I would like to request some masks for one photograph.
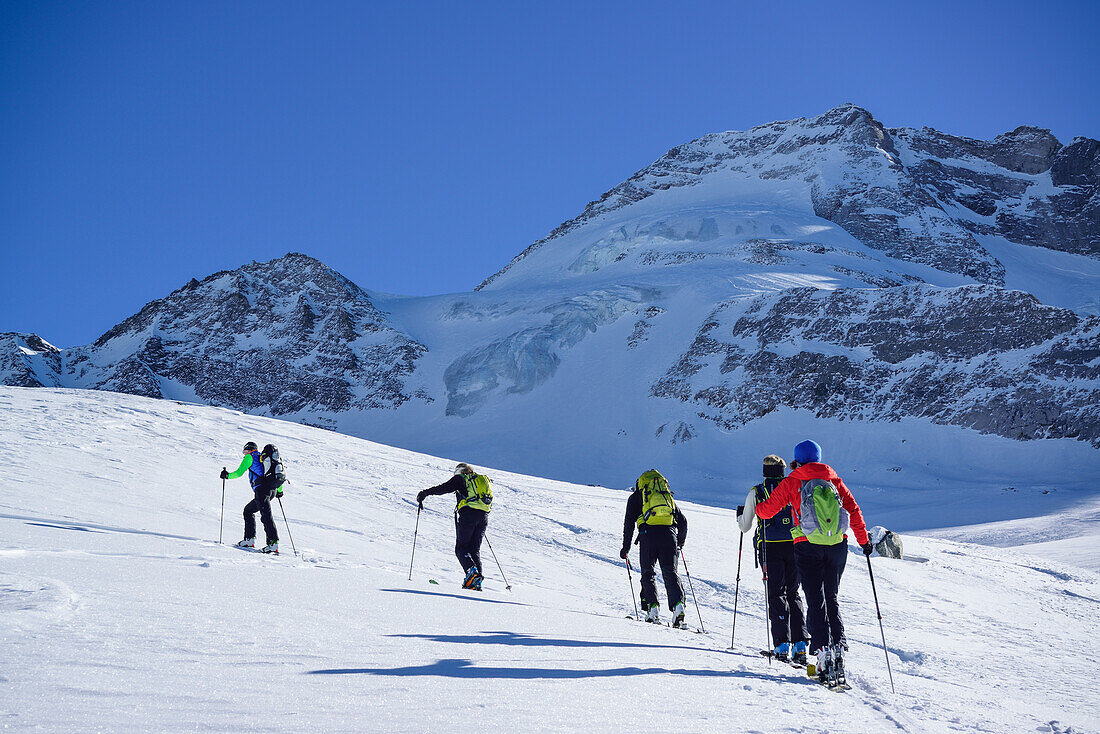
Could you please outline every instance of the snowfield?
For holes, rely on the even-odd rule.
[[[1100,507],[1097,492],[1061,496],[1042,517],[965,527],[938,490],[892,498],[891,517],[906,507],[926,524],[903,535],[908,561],[872,558],[897,693],[891,693],[865,560],[853,544],[841,591],[848,633],[851,692],[834,693],[756,654],[765,644],[762,584],[747,547],[743,557],[736,634],[730,649],[739,537],[731,510],[682,502],[691,527],[685,551],[699,608],[689,603],[689,622],[706,626],[701,634],[638,623],[619,549],[626,491],[568,484],[483,467],[494,480],[495,499],[488,537],[512,588],[508,592],[487,546],[485,592],[460,590],[449,497],[429,497],[420,519],[412,581],[408,580],[418,490],[445,481],[458,457],[435,458],[292,423],[220,409],[97,391],[1,387],[0,412],[0,728],[16,731],[325,731],[436,732],[484,731],[688,732],[1100,732],[1093,668],[1100,627],[1099,543],[1093,529]],[[218,545],[222,466],[235,467],[245,440],[279,445],[291,481],[284,502],[298,558],[276,507],[283,556],[274,558],[229,547],[241,536],[241,508],[250,497],[245,478],[225,483],[224,545]],[[886,500],[848,481],[872,526]],[[1020,498],[987,492],[979,497],[985,513],[1019,518],[1020,512],[988,509]],[[757,478],[755,464],[728,481],[741,496]],[[845,459],[836,452],[825,456],[845,477]],[[643,456],[627,487],[647,466]]]

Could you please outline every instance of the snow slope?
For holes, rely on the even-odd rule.
[[[86,731],[501,731],[723,731],[1090,732],[1100,729],[1092,674],[1091,648],[1100,636],[1100,575],[1071,564],[1003,548],[906,534],[907,561],[873,560],[897,693],[891,695],[864,560],[853,547],[841,594],[850,636],[851,693],[834,694],[754,654],[765,642],[760,578],[745,554],[733,650],[729,648],[739,541],[730,511],[683,502],[691,530],[686,551],[706,635],[633,623],[629,581],[617,556],[625,491],[561,483],[489,469],[497,491],[489,538],[513,588],[507,592],[493,564],[483,594],[459,591],[449,499],[430,497],[420,520],[413,580],[408,582],[416,490],[446,480],[454,461],[412,453],[310,427],[219,409],[104,392],[0,387],[0,701],[0,725],[9,730]],[[279,444],[292,480],[284,503],[301,558],[293,557],[286,535],[279,559],[218,545],[221,466],[233,464],[248,439]],[[1066,519],[1098,508],[1095,493],[1081,495],[1038,520],[1052,528],[1048,540],[1082,531]],[[241,478],[225,489],[225,541],[240,537],[240,508],[250,495]],[[881,499],[852,483],[872,525]],[[925,494],[911,493],[912,515],[932,519]],[[1097,538],[1078,535],[1074,543],[1096,554]]]

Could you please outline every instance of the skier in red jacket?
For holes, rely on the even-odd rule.
[[[808,439],[796,445],[790,474],[779,483],[766,500],[747,510],[766,520],[773,517],[786,506],[790,504],[796,528],[792,533],[795,558],[807,604],[807,621],[812,639],[811,650],[819,657],[815,672],[819,677],[843,675],[843,653],[847,648],[837,597],[840,579],[847,559],[847,529],[851,529],[865,554],[870,556],[872,549],[861,510],[843,481],[830,466],[821,462],[821,447]]]

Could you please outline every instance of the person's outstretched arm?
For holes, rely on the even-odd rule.
[[[235,470],[226,476],[227,479],[234,479],[243,475],[252,464],[252,455],[245,455],[242,459],[240,466]]]
[[[465,489],[465,479],[460,475],[455,475],[447,481],[439,485],[420,491],[417,496],[417,501],[420,506],[427,496],[440,495],[459,491]]]
[[[754,521],[756,516],[755,511],[757,494],[755,487],[751,489],[746,497],[742,512],[737,517],[739,527],[741,532],[746,534],[752,532]]]
[[[755,512],[756,516],[765,520],[773,517],[785,506],[793,503],[801,485],[800,481],[789,476],[781,481],[765,501],[755,505]]]
[[[633,537],[635,524],[641,512],[641,495],[637,492],[633,492],[628,500],[624,518],[623,537],[623,544],[620,555],[624,559],[627,557]]]

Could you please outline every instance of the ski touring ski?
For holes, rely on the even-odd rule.
[[[777,657],[774,652],[763,650],[758,652],[762,656],[781,663],[787,664],[796,669],[802,670],[806,670],[806,665],[795,661],[791,659],[781,659]]]
[[[279,552],[268,552],[266,553],[260,548],[249,547],[245,546],[234,545],[228,546],[246,552],[259,554],[272,557],[280,557]]]
[[[644,618],[637,618],[631,614],[625,614],[624,618],[641,623],[653,625],[653,626],[692,632],[696,634],[706,634],[700,628],[692,626],[686,623],[681,623],[678,627],[671,622],[665,621],[649,621]]]

